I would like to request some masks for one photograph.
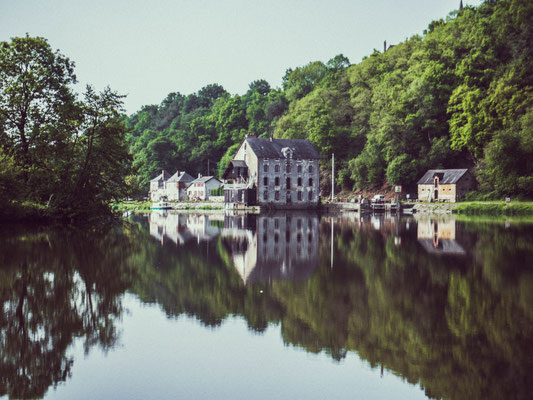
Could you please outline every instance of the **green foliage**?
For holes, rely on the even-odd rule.
[[[0,43],[0,184],[9,190],[3,200],[26,200],[33,204],[46,204],[50,214],[62,217],[84,219],[109,213],[109,201],[126,196],[130,188],[125,183],[125,177],[131,173],[130,165],[131,161],[125,145],[125,135],[126,127],[120,114],[122,110],[122,97],[107,88],[99,94],[88,86],[82,100],[78,100],[71,90],[71,85],[76,82],[72,63],[58,51],[54,53],[45,39],[27,36]]]
[[[219,85],[210,85],[188,96],[173,92],[158,106],[146,106],[127,120],[132,129],[127,140],[135,159],[140,185],[146,191],[147,182],[162,168],[187,170],[193,175],[204,170],[207,160],[218,163],[220,175],[224,169],[236,144],[240,143],[246,133],[264,137],[309,139],[326,159],[335,152],[339,174],[337,181],[347,187],[381,186],[385,183],[398,184],[413,188],[422,174],[429,168],[476,168],[482,191],[498,195],[517,194],[532,197],[531,143],[533,134],[529,115],[533,102],[533,51],[530,44],[532,40],[533,3],[526,0],[484,1],[479,7],[466,7],[442,20],[431,22],[422,36],[414,36],[381,53],[376,51],[360,63],[352,65],[341,53],[325,63],[317,61],[286,70],[281,89],[272,89],[266,81],[260,79],[250,83],[248,91],[243,96],[227,94]],[[168,153],[147,151],[151,141],[163,138],[168,144]],[[329,165],[324,163],[324,174],[328,173]],[[328,184],[324,181],[321,186],[325,190]]]

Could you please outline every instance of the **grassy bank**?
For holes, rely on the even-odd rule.
[[[152,203],[149,201],[123,201],[125,202],[116,203],[111,206],[112,210],[115,212],[121,213],[131,211],[136,212],[140,212],[149,211]]]
[[[511,216],[533,216],[533,202],[515,202],[507,203],[502,201],[482,202],[476,201],[478,202],[459,202],[453,211],[453,213],[461,215],[487,215],[496,216],[500,215]]]

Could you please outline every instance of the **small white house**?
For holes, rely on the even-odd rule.
[[[166,196],[165,189],[165,182],[170,178],[170,174],[163,169],[161,173],[156,177],[150,181],[150,187],[149,196],[151,201],[160,201],[162,197]]]
[[[213,176],[203,176],[199,175],[199,177],[193,181],[187,189],[187,196],[189,200],[209,200],[211,190],[219,188],[223,186],[222,182],[217,179]]]

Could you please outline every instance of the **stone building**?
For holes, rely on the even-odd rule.
[[[184,171],[178,171],[172,176],[164,170],[159,175],[150,181],[150,186],[149,197],[151,201],[159,201],[162,199],[166,199],[172,201],[179,201],[186,200],[187,195],[186,190],[187,188],[194,179],[193,177]]]
[[[150,186],[149,197],[151,201],[158,201],[166,195],[165,190],[165,182],[171,177],[169,173],[164,170],[163,169],[161,173],[150,181]]]
[[[229,164],[222,177],[226,181],[225,188],[225,203],[230,204],[261,205],[276,208],[303,208],[316,207],[319,203],[319,154],[310,141],[297,139],[260,139],[254,136],[247,136],[243,141],[234,158]]]
[[[476,183],[474,178],[468,169],[433,169],[427,171],[424,175],[418,182],[418,199],[421,201],[435,201],[455,202],[462,199],[469,192],[475,189]]]
[[[173,201],[182,201],[187,199],[187,189],[191,183],[194,179],[191,175],[184,171],[178,171],[165,182],[165,189],[166,195],[168,200]]]

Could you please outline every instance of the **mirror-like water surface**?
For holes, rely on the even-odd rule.
[[[7,398],[87,399],[204,398],[380,398],[421,398],[472,399],[530,398],[533,382],[533,224],[511,221],[457,221],[452,218],[436,219],[344,216],[334,217],[305,213],[236,216],[160,213],[134,217],[119,227],[98,231],[72,232],[11,227],[0,230],[0,396]]]

